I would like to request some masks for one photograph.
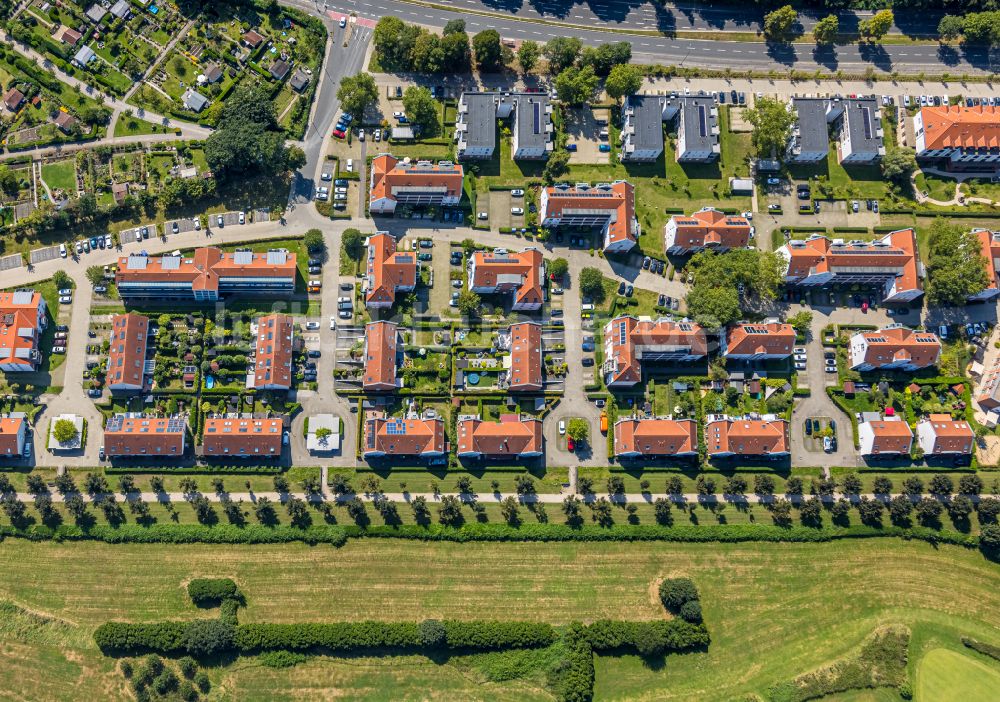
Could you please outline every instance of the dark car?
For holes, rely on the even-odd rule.
[[[317,349],[312,349],[314,350],[309,350],[307,355],[312,358],[319,358],[321,355],[321,351]]]
[[[69,326],[60,324],[55,327],[55,331],[60,332],[68,332],[69,330]]]
[[[595,349],[595,344],[592,342],[583,342],[581,347],[583,352],[593,352]]]
[[[658,296],[658,303],[657,301],[658,306],[662,307],[666,306],[667,302],[666,301],[666,297],[663,293]]]
[[[620,295],[624,295],[626,290],[626,284],[623,280],[619,283],[618,290],[618,294]]]
[[[626,297],[630,297],[632,296],[634,292],[634,288],[632,285],[628,285],[625,292]]]
[[[582,360],[582,365],[586,367],[593,366],[594,364],[594,359],[591,357],[584,357]]]
[[[736,90],[731,90],[730,94],[731,102],[734,103],[741,102],[739,99],[738,94]]]
[[[652,262],[651,258],[649,256],[645,256],[643,259],[642,264],[642,268],[647,270],[649,269]]]

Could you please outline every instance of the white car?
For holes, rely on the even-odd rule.
[[[330,327],[331,331],[336,329],[336,317],[331,315],[329,319]]]
[[[751,240],[755,238],[755,227],[751,226],[749,232],[749,237]]]
[[[397,120],[397,121],[405,117],[405,116],[404,112],[399,111],[395,111],[394,113],[393,111],[393,118]]]
[[[511,210],[511,214],[517,216],[525,214],[523,208],[517,207],[512,207]]]
[[[753,212],[751,211],[746,211],[742,213],[743,217],[748,220],[748,221],[753,219]]]
[[[73,290],[68,288],[65,288],[58,291],[58,295],[63,296],[70,296],[73,294]]]
[[[487,220],[489,215],[488,216],[488,212],[483,211],[478,213],[478,219],[481,220]]]
[[[335,193],[341,194],[345,194],[348,192],[348,188],[343,186],[337,186],[339,187],[335,187]],[[326,188],[321,188],[321,190],[326,191]]]
[[[65,354],[66,352],[66,347],[64,346],[53,346],[52,351],[52,353],[57,354]]]
[[[803,356],[807,352],[805,347],[796,347],[793,349],[793,353],[797,355],[802,354]]]
[[[523,189],[515,189],[510,192],[512,197],[523,197],[525,193]]]
[[[142,241],[142,237],[141,230],[137,229],[135,231],[135,235],[136,241],[141,243]]]
[[[308,281],[308,286],[311,287],[316,287],[318,288],[322,286],[322,281],[318,279],[312,279]]]
[[[240,211],[238,216],[238,220],[241,225],[245,224],[246,219],[245,216],[245,212],[241,211]]]
[[[62,304],[71,304],[72,302],[72,297],[68,295],[64,295],[66,296],[60,296],[58,301]]]
[[[346,163],[346,168],[347,172],[353,172],[353,159],[348,159]]]
[[[565,420],[560,420],[558,424],[558,430],[560,435],[564,435],[566,432],[566,425]]]
[[[309,330],[317,330],[321,327],[319,323],[314,321],[311,321],[306,323],[306,329]]]
[[[364,128],[358,128],[357,133],[359,141],[365,141],[365,133]]]
[[[217,226],[222,227],[224,227],[224,219],[222,215],[217,216]]]
[[[341,28],[345,28],[346,26],[347,21],[345,16],[341,16],[339,20],[339,25]]]
[[[78,254],[82,254],[83,252],[83,242],[81,241],[76,243],[76,253]]]
[[[794,365],[795,369],[798,370],[802,371],[806,370],[806,365],[805,363],[801,361],[797,361]]]
[[[200,218],[194,218],[193,220],[194,224],[194,228],[196,231],[201,229],[201,227]]]
[[[63,259],[67,257],[67,249],[65,244],[60,244],[59,251],[60,249],[60,255]]]
[[[329,181],[332,180],[332,174],[328,172],[323,172],[321,175],[321,180],[325,181]]]
[[[373,137],[376,142],[382,141],[381,140],[381,129],[376,129],[374,132]]]

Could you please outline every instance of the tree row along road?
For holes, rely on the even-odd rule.
[[[818,47],[812,44],[775,44],[688,39],[583,29],[579,27],[526,21],[501,15],[485,16],[417,5],[401,0],[336,0],[328,8],[372,19],[391,14],[407,22],[439,28],[452,19],[464,19],[470,35],[486,29],[496,29],[505,38],[543,42],[555,36],[575,36],[588,45],[598,45],[609,42],[631,41],[633,50],[633,61],[639,63],[740,70],[785,71],[789,70],[862,72],[868,68],[886,72],[896,71],[907,74],[930,73],[972,74],[993,72],[990,53],[986,47],[955,48],[935,45],[851,44],[842,46]],[[314,6],[302,0],[289,0],[286,4],[315,11]]]

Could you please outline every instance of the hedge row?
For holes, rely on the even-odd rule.
[[[1000,647],[996,646],[973,639],[969,637],[962,637],[961,640],[964,646],[997,660],[1000,660]]]
[[[412,622],[347,622],[324,624],[253,624],[235,625],[228,621],[199,619],[191,622],[166,622],[147,624],[108,622],[98,627],[94,635],[95,641],[104,653],[127,654],[154,652],[165,654],[189,653],[199,655],[227,652],[256,653],[267,651],[306,651],[319,648],[332,651],[347,652],[383,649],[408,649],[441,648],[464,650],[502,650],[552,646],[557,637],[551,625],[527,622],[474,621]],[[444,636],[439,638],[428,634],[440,628]]]
[[[590,702],[593,697],[595,674],[593,651],[586,627],[579,623],[572,623],[564,636],[565,657],[554,667],[550,683],[562,702]]]
[[[705,647],[711,641],[707,630],[703,624],[694,624],[678,619],[644,622],[598,620],[587,627],[588,640],[595,651],[612,651],[628,648],[637,650],[642,656]]]
[[[0,539],[7,536],[26,538],[30,540],[92,540],[110,543],[160,543],[265,544],[301,541],[313,545],[322,543],[341,547],[346,541],[346,534],[341,527],[329,525],[317,525],[304,529],[281,525],[275,527],[253,526],[238,527],[230,525],[206,526],[202,525],[156,524],[147,527],[133,524],[128,524],[117,527],[99,525],[84,529],[75,525],[63,524],[53,529],[39,524],[21,530],[8,525],[0,526]]]

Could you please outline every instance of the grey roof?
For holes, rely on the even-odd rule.
[[[699,97],[693,96],[686,96],[671,99],[679,101],[681,109],[680,118],[684,123],[686,146],[688,150],[701,151],[710,151],[718,141],[717,135],[713,134],[711,111],[715,105],[715,99],[710,96]]]
[[[283,79],[288,73],[291,67],[291,65],[286,61],[278,58],[271,66],[269,70],[272,77],[278,80]]]
[[[804,152],[826,152],[829,147],[828,122],[827,118],[828,100],[824,98],[801,98],[795,97],[793,101],[793,106],[797,114],[796,130],[798,135],[792,138],[797,151]]]
[[[87,10],[85,14],[92,22],[97,23],[107,14],[107,10],[98,4],[94,4]]]
[[[290,86],[295,90],[302,90],[310,83],[310,76],[300,69],[293,74],[290,80]]]
[[[209,102],[207,98],[199,93],[190,88],[188,88],[182,96],[183,102],[185,107],[199,113]]]
[[[494,149],[496,145],[496,109],[494,93],[464,93],[462,99],[467,106],[467,115],[465,119],[466,129],[465,141],[471,147],[477,148],[484,147]]]
[[[81,65],[85,65],[95,57],[95,52],[88,46],[82,46],[74,56],[74,60]]]
[[[633,110],[632,124],[634,128],[634,132],[630,140],[637,150],[662,150],[664,145],[663,126],[663,97],[648,95],[633,95],[628,98],[628,104]]]
[[[540,94],[520,95],[517,101],[515,121],[518,134],[518,143],[520,147],[544,147],[548,141],[549,135],[546,126],[550,118],[546,111],[548,100],[546,96]]]
[[[878,136],[880,125],[880,116],[879,107],[875,100],[870,98],[850,99],[845,101],[845,113],[846,127],[849,131],[850,139],[854,152],[877,153],[882,145],[882,138]]]
[[[114,16],[119,18],[126,17],[130,12],[130,6],[127,0],[118,0],[111,8],[111,12]]]

